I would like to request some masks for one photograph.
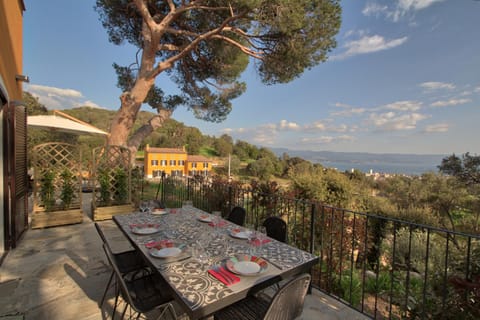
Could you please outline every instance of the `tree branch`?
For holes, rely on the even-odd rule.
[[[149,121],[138,129],[132,134],[128,140],[127,146],[130,148],[134,148],[138,149],[141,142],[154,131],[158,128],[161,127],[164,122],[171,117],[172,111],[164,109],[159,109],[157,114],[152,117]]]
[[[243,52],[248,55],[260,60],[263,60],[263,55],[262,57],[263,52],[259,51],[255,51],[245,46],[230,38],[226,36],[220,35],[212,35],[211,38],[215,38],[220,39],[233,45],[238,48]]]
[[[202,41],[220,33],[228,24],[244,16],[246,12],[242,13],[242,14],[225,19],[219,27],[199,35],[186,46],[176,55],[173,56],[158,64],[152,71],[152,77],[155,77],[163,71],[172,67],[175,62],[181,59],[187,55],[194,48]],[[233,42],[235,40],[229,39]],[[256,54],[253,51],[252,54]],[[166,31],[166,29],[163,30]]]
[[[144,1],[142,0],[134,0],[134,1],[139,12],[146,24],[148,24],[150,30],[155,30],[157,26],[157,25],[153,18],[149,12],[147,7]]]

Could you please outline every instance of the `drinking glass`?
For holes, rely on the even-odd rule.
[[[148,208],[148,201],[142,200],[141,202],[140,200],[139,207],[140,212],[146,212]]]
[[[193,245],[192,247],[193,251],[193,257],[199,262],[205,265],[208,265],[210,260],[210,255],[205,245],[202,241],[196,241]]]
[[[221,212],[219,211],[212,211],[213,220],[212,218],[212,220],[214,228],[214,236],[217,238],[220,232],[220,225],[219,225],[221,222]]]

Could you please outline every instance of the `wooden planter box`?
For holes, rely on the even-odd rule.
[[[106,206],[104,207],[97,207],[93,209],[93,217],[95,221],[107,220],[112,218],[113,216],[117,214],[122,214],[131,213],[135,210],[132,204],[127,204],[125,205]]]
[[[49,227],[81,223],[83,222],[83,213],[81,209],[69,209],[71,210],[54,211],[50,212],[40,211],[36,211],[32,214],[31,227],[33,229]]]

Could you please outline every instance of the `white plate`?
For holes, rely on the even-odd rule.
[[[160,215],[167,214],[167,211],[163,209],[153,209],[155,210],[151,211],[151,214],[156,215]]]
[[[199,220],[203,222],[211,222],[213,221],[213,217],[210,215],[201,215],[198,217],[198,221]]]
[[[251,231],[245,230],[238,231],[232,230],[231,229],[230,234],[231,236],[236,238],[243,239],[248,239],[248,238],[251,233]]]
[[[266,271],[268,267],[267,262],[263,259],[256,256],[244,255],[236,255],[226,260],[225,265],[228,270],[232,272],[240,275],[249,276],[255,276],[260,274]]]
[[[261,269],[260,265],[255,262],[249,261],[241,261],[234,264],[233,267],[235,271],[236,272],[240,274],[246,275],[257,274],[261,271]]]
[[[180,254],[182,251],[180,248],[176,247],[166,247],[168,248],[163,248],[159,250],[154,248],[150,250],[150,254],[155,257],[163,258],[174,257]]]
[[[132,233],[142,235],[146,235],[155,233],[159,231],[159,229],[155,227],[133,227],[132,229]]]

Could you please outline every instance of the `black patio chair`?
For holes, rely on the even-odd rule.
[[[135,272],[141,269],[148,269],[144,259],[142,257],[136,250],[130,250],[126,251],[118,252],[112,254],[113,259],[119,270],[122,275],[126,275],[132,272]],[[99,224],[95,222],[94,224],[98,234],[102,240],[103,244],[107,247],[110,252],[112,252],[111,247],[102,229]],[[101,308],[105,300],[107,293],[111,286],[114,278],[114,271],[112,270],[101,300],[99,303],[99,307]],[[118,295],[118,290],[116,290],[116,295]]]
[[[255,296],[250,296],[232,305],[221,310],[214,314],[214,320],[220,320],[240,319],[249,320],[291,320],[296,318],[302,314],[305,298],[309,285],[311,277],[309,274],[301,274],[286,283],[273,297],[271,301],[266,300]]]
[[[227,216],[227,220],[236,224],[240,226],[243,226],[245,221],[246,214],[246,210],[242,207],[238,206],[235,206],[231,211],[228,217]]]
[[[264,222],[263,221],[263,226],[265,226],[267,235],[268,236],[278,241],[286,243],[287,241],[287,225],[285,221],[279,217],[273,216],[266,218]]]
[[[113,270],[119,287],[119,291],[125,303],[121,318],[122,320],[130,306],[130,314],[132,310],[137,314],[136,319],[139,319],[141,315],[156,309],[160,309],[160,315],[155,319],[160,319],[169,311],[172,320],[177,319],[175,311],[172,304],[173,299],[167,290],[168,286],[158,273],[153,272],[149,272],[145,269],[138,270],[130,274],[127,278],[121,273],[109,248],[104,243],[103,247],[108,260]],[[113,320],[118,304],[118,295],[117,295],[112,313]]]

